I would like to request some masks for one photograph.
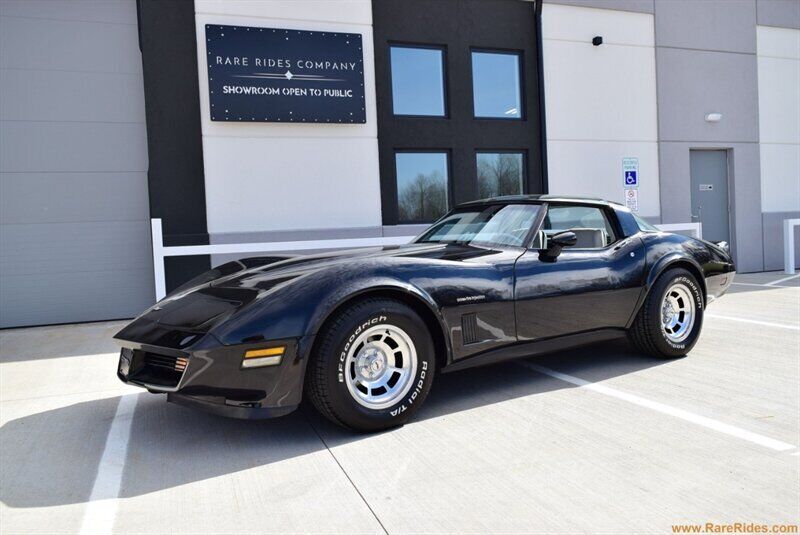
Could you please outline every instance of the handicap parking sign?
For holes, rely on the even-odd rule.
[[[626,188],[639,188],[638,178],[639,162],[638,158],[622,158],[622,167],[624,186]]]

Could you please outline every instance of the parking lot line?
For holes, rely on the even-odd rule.
[[[612,397],[647,408],[732,436],[760,445],[773,450],[783,452],[795,449],[796,446],[733,426],[722,422],[632,394],[618,390],[563,373],[529,362],[518,362],[523,366],[538,372],[588,390]]]
[[[309,426],[325,447],[325,448],[345,477],[349,482],[364,504],[378,523],[384,534],[388,535],[388,531],[381,520],[376,513],[372,506],[367,500],[362,492],[358,487],[342,465],[340,461],[336,456],[321,433],[317,429],[311,420],[306,417],[306,420]]]
[[[122,394],[111,424],[89,500],[83,519],[80,534],[85,535],[100,533],[111,533],[115,522],[119,495],[132,422],[138,399],[140,394]]]
[[[800,274],[795,274],[797,275],[791,275],[765,284],[768,286],[772,286],[800,277]]]
[[[705,314],[705,316],[711,318],[728,320],[773,327],[786,329],[800,331],[800,326],[791,325],[787,324],[754,320],[721,315],[713,314]]]

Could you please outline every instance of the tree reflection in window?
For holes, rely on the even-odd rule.
[[[398,203],[398,219],[400,223],[429,222],[436,220],[447,212],[448,206],[447,153],[396,153],[396,160]]]
[[[508,195],[515,195],[523,193],[523,186],[524,166],[522,153],[480,153],[476,154],[479,194],[479,198],[484,198]]]

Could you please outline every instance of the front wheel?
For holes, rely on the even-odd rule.
[[[688,271],[682,268],[675,268],[667,271],[659,277],[648,295],[629,332],[631,340],[639,350],[660,358],[675,358],[685,356],[691,349],[699,338],[703,317],[703,298],[699,284],[694,276]]]
[[[333,422],[345,427],[361,431],[375,431],[403,425],[420,406],[430,390],[435,368],[435,356],[433,342],[425,324],[415,312],[403,303],[391,299],[373,298],[356,303],[337,315],[320,334],[319,344],[310,362],[306,377],[306,392],[316,409]]]

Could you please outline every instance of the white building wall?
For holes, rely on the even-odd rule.
[[[195,0],[195,6],[208,230],[213,242],[225,241],[225,234],[318,229],[380,228],[381,221],[371,4],[370,0],[304,1],[260,1]],[[214,122],[210,120],[207,76],[205,27],[206,23],[303,30],[360,33],[363,41],[366,123],[354,125],[330,125]]]
[[[656,220],[660,217],[654,22],[652,14],[627,12],[552,4],[543,4],[542,19],[549,185],[549,193],[598,197],[624,203],[622,158],[639,157],[639,214]],[[600,35],[604,41],[601,46],[592,46],[592,37]]]
[[[761,150],[762,210],[766,213],[800,211],[800,30],[762,26],[757,26],[759,125]]]

